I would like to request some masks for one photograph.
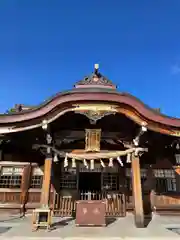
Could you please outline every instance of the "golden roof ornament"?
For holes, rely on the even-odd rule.
[[[102,75],[99,71],[99,64],[95,63],[97,64],[94,64],[94,72],[90,75],[85,77],[81,80],[75,84],[75,88],[103,88],[116,89],[116,85],[113,84],[109,79]]]

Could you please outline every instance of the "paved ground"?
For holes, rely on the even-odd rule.
[[[50,232],[46,232],[45,230],[40,230],[36,232],[31,232],[31,217],[29,216],[24,219],[21,219],[17,216],[10,216],[0,215],[0,240],[10,239],[17,240],[43,239],[45,238],[49,240],[61,239],[68,240],[85,240],[83,239],[92,240],[98,239],[107,240],[117,240],[124,239],[128,240],[133,239],[147,239],[180,239],[180,217],[161,217],[157,215],[153,216],[152,220],[149,224],[147,228],[143,229],[139,229],[135,228],[133,216],[130,213],[126,218],[112,219],[111,223],[105,228],[101,227],[94,228],[76,227],[73,219],[66,219],[54,218],[54,223],[55,229]]]

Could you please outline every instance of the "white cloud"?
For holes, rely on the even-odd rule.
[[[176,65],[172,66],[171,70],[172,74],[180,74],[180,65],[178,64],[174,64]]]

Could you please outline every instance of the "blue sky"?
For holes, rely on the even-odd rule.
[[[81,79],[86,75],[92,72],[94,63],[100,63],[100,71],[119,86],[119,91],[125,91],[134,95],[152,107],[156,108],[160,107],[163,113],[171,116],[180,117],[180,10],[180,0],[174,0],[75,0],[0,0],[0,82],[0,112],[4,112],[16,103],[35,105],[40,103],[52,95],[60,91],[71,88],[76,81]]]

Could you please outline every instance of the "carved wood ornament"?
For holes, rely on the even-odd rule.
[[[109,115],[114,114],[117,112],[116,106],[103,104],[87,104],[84,104],[80,105],[75,105],[75,113],[78,113],[86,116],[90,120],[91,124],[96,124],[96,122],[104,117]]]

